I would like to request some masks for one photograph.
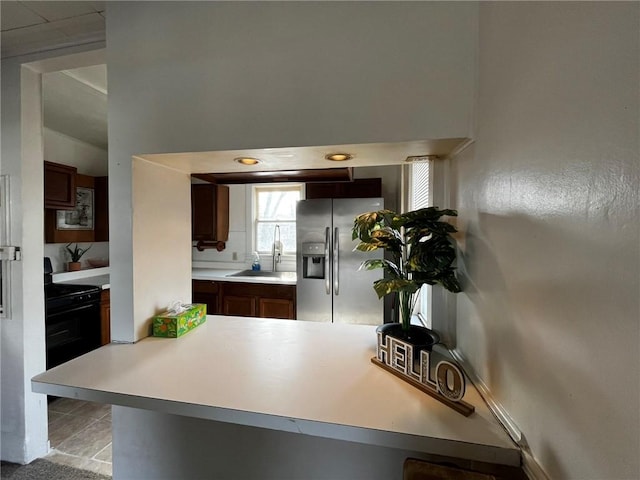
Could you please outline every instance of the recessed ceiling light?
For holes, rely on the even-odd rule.
[[[346,153],[333,153],[335,154],[331,154],[325,155],[325,159],[333,161],[344,161],[349,160],[353,158],[353,155]]]
[[[255,165],[261,162],[260,161],[260,160],[256,158],[250,157],[238,157],[233,160],[244,165]]]

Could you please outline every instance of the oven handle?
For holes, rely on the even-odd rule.
[[[53,319],[53,318],[80,312],[86,310],[99,308],[99,302],[96,301],[92,303],[86,304],[70,309],[60,311],[52,313],[46,315],[47,320]]]

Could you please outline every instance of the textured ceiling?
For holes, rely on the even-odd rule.
[[[24,1],[2,0],[0,4],[1,31],[0,48],[2,58],[49,50],[66,46],[105,41],[105,1]]]
[[[56,49],[62,47],[105,41],[105,1],[23,1],[1,0],[0,5],[1,33],[0,43],[2,59],[11,57]],[[107,97],[106,64],[43,75],[43,92],[44,126],[48,128],[107,150]]]
[[[107,151],[107,98],[106,65],[94,66],[43,74],[43,98],[44,126],[50,129],[78,139]]]

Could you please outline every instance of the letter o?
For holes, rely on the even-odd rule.
[[[460,369],[455,365],[446,361],[440,361],[436,367],[436,377],[438,392],[448,399],[456,402],[461,400],[465,393],[465,379]]]

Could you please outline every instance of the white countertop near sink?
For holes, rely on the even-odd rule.
[[[282,274],[280,277],[231,277],[227,276],[243,271],[242,270],[222,269],[206,268],[194,267],[192,270],[192,279],[197,280],[212,280],[230,282],[255,283],[270,284],[292,285],[296,285],[297,280],[297,276],[296,272],[278,272]]]

